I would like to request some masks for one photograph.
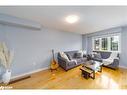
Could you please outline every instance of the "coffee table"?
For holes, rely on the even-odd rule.
[[[90,77],[93,79],[95,79],[95,73],[98,72],[102,72],[102,67],[103,63],[98,61],[90,60],[88,61],[83,65],[81,69],[82,69],[83,72],[83,70],[87,73],[90,73],[86,71],[89,71],[87,69],[91,70],[92,72],[92,76],[89,74],[89,78]]]

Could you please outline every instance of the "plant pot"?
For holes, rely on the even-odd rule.
[[[11,71],[10,70],[6,70],[6,71],[2,76],[2,80],[4,84],[8,84],[10,82],[11,76]]]

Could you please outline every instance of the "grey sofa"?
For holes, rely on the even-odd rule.
[[[89,55],[89,59],[98,61],[103,62],[104,59],[108,59],[111,55],[112,52],[105,52],[97,51],[93,51],[99,53],[101,55],[99,56],[94,55],[94,57],[91,55]],[[116,69],[119,67],[119,62],[120,58],[118,53],[117,56],[117,57],[113,59],[113,61],[111,64],[107,65],[102,65],[104,66],[115,70]]]
[[[64,52],[68,57],[71,57],[71,59],[69,58],[71,60],[68,61],[62,57],[61,56],[59,52],[57,57],[59,66],[63,68],[63,69],[67,71],[68,70],[80,65],[81,64],[86,62],[87,60],[86,56],[85,56],[81,58],[76,58],[75,55],[78,51],[67,51],[69,52]],[[70,56],[68,56],[68,55],[69,55]]]

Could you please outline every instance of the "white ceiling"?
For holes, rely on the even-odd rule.
[[[38,22],[44,26],[50,28],[56,29],[69,32],[74,32],[82,34],[91,33],[106,29],[119,26],[126,25],[127,23],[127,7],[123,6],[117,6],[113,7],[109,6],[72,6],[68,7],[70,6],[40,6],[30,7],[24,6],[20,7],[14,6],[16,7],[0,7],[0,13],[8,14],[14,16],[31,20]],[[72,14],[74,14],[79,16],[80,18],[78,22],[74,24],[70,24],[65,22],[65,17]]]

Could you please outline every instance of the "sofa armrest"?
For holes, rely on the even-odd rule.
[[[66,68],[68,61],[65,59],[61,57],[57,57],[58,59],[58,64],[64,68]]]
[[[115,62],[119,63],[120,57],[117,56],[116,59],[115,57],[113,62]]]
[[[116,57],[115,56],[114,61],[115,59],[120,60],[120,57]]]
[[[119,59],[114,59],[113,63],[117,65],[119,65]]]
[[[107,67],[109,67],[113,69],[117,69],[119,66],[119,59],[114,59],[112,63],[112,64],[107,65]]]

